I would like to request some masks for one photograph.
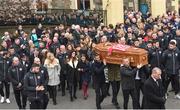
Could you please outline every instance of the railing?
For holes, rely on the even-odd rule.
[[[69,26],[73,24],[78,24],[82,26],[97,26],[101,23],[107,24],[107,14],[106,10],[83,10],[65,9],[49,9],[46,11],[41,11],[31,10],[31,12],[29,14],[19,17],[11,19],[4,19],[2,16],[0,19],[0,26],[11,25],[20,25],[18,24],[25,25],[36,25],[39,23],[41,23],[45,25],[55,25],[64,24],[65,26]]]

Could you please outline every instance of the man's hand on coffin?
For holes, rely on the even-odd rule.
[[[136,68],[140,69],[142,66],[142,64],[140,64],[136,66],[138,67]]]
[[[106,59],[103,59],[103,64],[106,65]]]

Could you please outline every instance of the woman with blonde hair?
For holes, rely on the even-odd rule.
[[[50,98],[52,98],[54,106],[55,105],[57,104],[56,98],[57,94],[57,87],[60,82],[60,79],[59,79],[61,67],[60,66],[59,61],[58,59],[54,57],[54,54],[49,52],[48,54],[47,52],[47,58],[45,60],[44,65],[47,69],[49,77],[48,87],[49,95],[50,93]]]

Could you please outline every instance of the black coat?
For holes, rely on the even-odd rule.
[[[144,83],[150,75],[150,67],[149,69],[148,65],[146,65],[142,66],[139,70],[138,68],[139,72],[139,77],[142,83],[144,84]]]
[[[29,71],[31,67],[30,63],[27,61],[21,61],[21,63],[26,69],[26,73],[29,72]]]
[[[163,54],[163,64],[162,62],[163,66],[163,67],[168,75],[177,75],[180,68],[180,52],[178,48],[177,48],[174,50],[167,49]]]
[[[121,79],[122,88],[123,90],[130,89],[135,89],[135,75],[137,71],[137,68],[132,69],[131,67],[122,66],[120,69]]]
[[[165,101],[166,101],[164,97],[165,95],[164,88],[163,90],[162,81],[160,80],[158,80],[159,87],[152,77],[149,77],[146,81],[144,85],[144,109],[164,109],[165,107]]]
[[[40,68],[40,72],[42,76],[44,83],[45,86],[48,85],[49,77],[48,72],[46,67],[45,69],[45,67],[41,65]]]
[[[73,61],[69,61],[67,65],[67,79],[70,86],[73,85],[77,84],[77,83],[79,80],[79,75],[77,66],[78,62],[79,61],[75,61],[74,66],[74,68],[72,62]]]
[[[12,65],[8,70],[8,74],[9,78],[12,83],[14,89],[18,89],[18,90],[23,88],[23,86],[19,87],[21,88],[17,88],[18,84],[21,83],[23,85],[23,80],[26,73],[26,69],[23,65],[19,64],[18,66],[14,66]]]
[[[78,70],[79,68],[84,70],[80,71],[79,70],[79,75],[81,75],[83,83],[85,81],[86,82],[90,82],[91,77],[90,72],[90,66],[88,62],[85,62],[79,61],[77,66]]]
[[[30,101],[37,100],[41,99],[41,101],[46,90],[42,91],[36,91],[36,87],[39,86],[43,86],[47,85],[45,83],[45,81],[42,75],[43,74],[38,73],[32,73],[31,71],[27,73],[24,78],[24,88],[27,93],[28,98]]]
[[[92,68],[90,69],[93,69],[93,73],[94,81],[95,85],[96,83],[100,84],[105,83],[105,79],[104,68],[106,67],[102,62],[98,62],[96,61],[92,64]]]
[[[55,56],[56,54],[56,49],[60,47],[60,43],[59,42],[57,43],[52,43],[49,49],[50,51],[50,52],[54,53]]]
[[[8,71],[9,65],[10,62],[8,58],[3,58],[1,55],[0,57],[0,81],[9,81],[8,75]]]
[[[163,50],[160,48],[154,48],[149,51],[149,56],[148,61],[149,59],[149,63],[151,66],[151,68],[157,67],[162,68],[162,58]]]
[[[66,61],[68,57],[68,55],[65,51],[65,53],[61,53],[57,55],[57,57],[59,61],[61,68],[60,74],[61,73],[60,75],[64,75],[67,74],[67,62]]]

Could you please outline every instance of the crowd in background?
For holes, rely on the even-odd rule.
[[[33,73],[40,72],[44,76],[37,76],[37,83],[42,83],[43,85],[36,88],[37,91],[43,91],[47,89],[49,93],[49,98],[53,98],[53,103],[55,106],[58,102],[56,101],[57,89],[60,88],[63,96],[67,94],[66,87],[68,88],[70,96],[70,101],[73,101],[79,97],[76,94],[77,88],[82,89],[83,93],[84,99],[88,99],[88,88],[91,81],[96,92],[96,107],[101,108],[100,104],[107,95],[109,95],[109,88],[110,84],[117,89],[113,89],[112,103],[119,109],[119,106],[117,97],[120,86],[120,82],[122,79],[122,90],[126,90],[126,94],[123,93],[124,97],[124,108],[127,108],[128,98],[129,100],[129,93],[133,99],[133,108],[143,108],[140,99],[140,92],[146,79],[150,76],[151,70],[155,67],[159,67],[163,73],[162,76],[163,85],[166,93],[170,82],[171,82],[173,91],[175,91],[175,98],[180,99],[179,93],[179,89],[180,53],[179,49],[180,47],[180,16],[173,12],[168,12],[164,15],[153,18],[149,12],[147,15],[142,15],[141,12],[125,11],[124,19],[124,23],[118,23],[114,26],[110,23],[107,27],[101,22],[98,27],[93,26],[92,21],[96,23],[96,17],[91,17],[91,22],[87,22],[90,17],[86,17],[83,19],[84,15],[71,15],[71,19],[69,19],[68,15],[63,15],[59,17],[55,16],[51,16],[49,19],[37,16],[30,17],[24,21],[30,23],[38,23],[46,20],[52,22],[56,19],[60,24],[51,29],[44,27],[39,23],[37,28],[32,29],[31,34],[27,34],[23,29],[23,26],[19,25],[15,33],[15,35],[8,32],[5,32],[2,38],[1,49],[0,53],[1,53],[0,65],[6,65],[4,69],[0,67],[0,81],[6,85],[6,91],[8,94],[9,82],[10,81],[12,82],[15,96],[19,108],[25,108],[25,104],[21,105],[19,100],[20,95],[19,91],[26,90],[32,93],[27,96],[23,96],[26,101],[26,97],[31,98],[36,94],[31,91],[34,90],[27,85],[30,84],[35,85],[33,79]],[[123,85],[126,81],[122,78],[124,70],[120,71],[118,67],[106,63],[106,61],[101,62],[99,57],[95,52],[94,47],[100,43],[106,43],[109,42],[115,42],[124,45],[129,45],[148,50],[149,64],[142,67],[138,66],[138,69],[143,68],[139,73],[144,74],[144,77],[132,77],[132,81],[136,80],[141,80],[141,83],[135,83],[135,85],[127,86]],[[20,76],[17,76],[18,81],[15,81],[17,75],[11,76],[18,71],[25,71],[29,74],[24,74],[25,78],[21,78],[24,82],[19,80]],[[1,92],[1,104],[7,99],[6,102],[10,104],[9,95],[6,96]],[[37,107],[37,103],[33,102],[36,99],[29,99],[32,103],[31,108]],[[131,91],[127,92],[129,86],[131,90],[136,90],[137,94]],[[104,94],[100,94],[100,89],[105,90]],[[105,88],[101,88],[102,83],[106,85]],[[65,26],[63,22],[65,22],[71,26]],[[35,69],[40,65],[40,71]],[[166,102],[159,99],[163,104]],[[72,23],[67,23],[68,19]],[[18,70],[14,69],[18,65]],[[111,76],[116,72],[116,76]],[[42,82],[39,77],[43,77]],[[49,99],[43,95],[43,98]],[[15,77],[14,81],[12,77]],[[3,88],[0,88],[2,92]],[[36,19],[41,19],[40,21]],[[39,97],[42,96],[38,94]],[[6,78],[10,79],[6,80]]]
[[[36,10],[31,10],[33,11],[28,13],[30,14],[20,14],[15,16],[5,16],[1,15],[0,18],[0,26],[17,25],[36,25],[40,23],[42,24],[49,25],[55,25],[62,24],[66,26],[70,26],[73,24],[79,24],[79,25],[84,27],[85,26],[93,25],[94,26],[98,26],[102,21],[103,23],[103,13],[105,13],[105,11],[84,11],[72,10],[54,9],[55,10],[51,10],[42,12],[32,12]]]

